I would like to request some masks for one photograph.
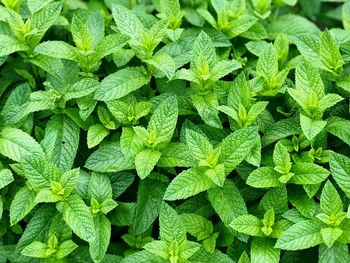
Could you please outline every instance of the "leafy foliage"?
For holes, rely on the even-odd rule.
[[[346,0],[119,0],[0,0],[0,262],[27,263],[60,263],[71,262],[94,263],[213,263],[282,263],[295,262],[350,263],[350,103],[350,2]]]

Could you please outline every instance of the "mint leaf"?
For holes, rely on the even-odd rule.
[[[108,101],[121,98],[145,85],[149,82],[149,78],[142,67],[130,67],[118,71],[104,78],[96,91],[94,98],[101,101]]]
[[[90,242],[95,239],[95,232],[94,223],[91,212],[87,206],[84,202],[78,195],[72,195],[63,201],[57,204],[57,208],[62,214],[63,219],[67,224],[71,228],[75,234],[85,241]]]
[[[321,228],[322,228],[321,224],[316,221],[312,220],[306,220],[295,224],[282,234],[282,235],[277,241],[275,247],[277,248],[289,250],[299,250],[309,248],[317,245],[323,242],[323,239],[321,233]]]

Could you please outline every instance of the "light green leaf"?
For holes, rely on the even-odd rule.
[[[82,239],[88,242],[92,242],[95,238],[95,231],[93,218],[89,208],[84,202],[78,195],[71,195],[63,201],[57,204],[58,210],[62,213],[63,219],[76,235]]]
[[[116,172],[133,169],[134,167],[134,160],[128,157],[124,156],[120,148],[119,143],[109,143],[103,146],[102,146],[90,155],[85,164],[85,167],[93,171],[104,173],[105,172]]]
[[[74,60],[77,58],[78,54],[78,50],[74,47],[67,43],[62,41],[47,41],[42,43],[35,47],[34,51],[40,54],[52,57],[66,59],[70,60]]]
[[[272,44],[270,44],[267,49],[265,49],[261,56],[259,58],[256,67],[257,74],[262,77],[268,82],[275,76],[277,75],[279,71],[278,66],[278,61],[277,54],[276,50]]]
[[[179,215],[183,225],[188,233],[197,238],[197,241],[200,241],[210,237],[212,235],[213,231],[213,226],[212,222],[201,216],[196,214],[186,213],[184,213]]]
[[[14,225],[24,218],[34,207],[35,205],[34,198],[35,200],[35,192],[32,190],[27,186],[23,186],[15,195],[10,207],[10,219],[11,225]]]
[[[308,140],[311,140],[323,130],[327,123],[327,121],[319,120],[314,120],[308,117],[301,114],[300,115],[300,124],[304,134],[306,136]]]
[[[343,243],[335,242],[331,248],[328,248],[325,244],[321,244],[319,248],[319,258],[318,256],[319,263],[330,263],[349,262],[350,258],[348,247],[348,245]]]
[[[53,163],[64,171],[70,170],[72,168],[77,152],[79,144],[80,130],[76,123],[74,122],[68,117],[62,114],[55,114],[46,125],[45,132],[45,138],[41,141],[41,145],[45,152],[48,159],[52,161]]]
[[[88,148],[92,148],[96,146],[103,141],[104,138],[109,135],[109,130],[104,127],[103,125],[99,124],[94,124],[89,127],[87,135],[87,142]]]
[[[225,138],[220,145],[221,145],[221,155],[219,159],[220,163],[224,163],[225,167],[226,174],[228,174],[240,163],[245,159],[250,152],[252,148],[255,144],[256,138],[258,135],[258,129],[255,127],[251,127],[247,128],[241,129],[234,132]]]
[[[278,248],[288,250],[300,250],[305,249],[316,246],[323,242],[321,231],[320,233],[322,227],[320,223],[314,220],[306,220],[297,223],[292,226],[282,234],[282,235],[277,241],[275,247]]]
[[[291,183],[300,184],[317,184],[322,182],[327,178],[330,173],[329,171],[322,167],[318,165],[312,163],[308,163],[298,162],[292,166],[291,172],[294,173],[293,177],[291,178],[289,182]]]
[[[327,68],[331,70],[335,70],[335,71],[342,67],[345,63],[343,59],[339,50],[339,47],[335,40],[328,30],[324,30],[326,31],[320,33],[320,55],[321,61]]]
[[[27,155],[29,156],[25,156],[20,160],[22,161],[21,165],[25,176],[28,180],[30,184],[35,190],[39,190],[45,188],[50,188],[50,181],[58,181],[61,174],[61,171],[51,163],[44,159],[36,156]]]
[[[281,185],[281,183],[278,179],[280,175],[271,167],[261,167],[251,172],[246,182],[249,185],[256,188],[264,188],[277,187]]]
[[[343,232],[344,231],[337,227],[334,228],[332,227],[327,227],[329,228],[325,228],[321,229],[321,233],[323,238],[324,243],[330,248],[334,243],[340,236]]]
[[[138,176],[142,179],[146,178],[151,172],[157,163],[160,158],[161,154],[161,152],[151,149],[145,149],[136,154],[135,159],[135,165],[137,172]]]
[[[169,246],[167,242],[163,241],[156,240],[151,242],[150,242],[145,245],[144,248],[146,250],[154,255],[160,256],[161,257],[165,259],[167,259],[170,257],[169,250]]]
[[[23,249],[21,252],[24,255],[29,257],[40,258],[48,258],[53,254],[55,253],[55,250],[49,248],[47,244],[38,241],[34,241]]]
[[[98,216],[94,218],[95,235],[95,239],[89,243],[89,249],[91,257],[92,258],[94,262],[101,262],[104,258],[110,241],[111,233],[111,224],[105,215],[98,215]]]
[[[56,257],[59,259],[65,258],[68,255],[77,248],[78,248],[78,245],[76,244],[71,240],[68,240],[64,241],[60,244],[58,249],[56,253]]]
[[[13,53],[19,51],[24,51],[28,49],[28,48],[29,47],[22,43],[18,40],[11,36],[1,34],[0,37],[0,56],[5,56]]]
[[[274,247],[275,241],[271,239],[254,238],[252,242],[251,247],[250,254],[251,252],[251,263],[256,263],[267,262],[276,263],[280,262],[280,250],[275,248]]]
[[[203,58],[209,69],[211,69],[215,66],[216,62],[216,55],[214,46],[212,41],[208,34],[202,31],[198,36],[194,44],[193,49],[193,58],[191,63],[191,67],[193,67],[196,69],[201,68],[205,65],[198,64],[200,58]]]
[[[69,100],[75,98],[80,98],[88,95],[94,92],[98,87],[98,81],[92,78],[84,78],[82,79],[76,83],[68,87],[65,91],[63,95],[64,100]]]
[[[137,235],[144,233],[152,224],[156,219],[159,214],[162,205],[162,201],[166,187],[166,184],[158,180],[147,178],[140,182],[138,189],[137,197],[137,201],[134,210],[134,214],[132,226],[133,232]],[[152,189],[152,191],[149,190]]]
[[[11,170],[7,169],[2,169],[0,172],[0,189],[1,189],[13,182],[14,180]]]
[[[35,155],[39,156],[44,157],[44,153],[42,149],[38,143],[28,134],[19,129],[7,127],[1,131],[0,136],[0,153],[5,156],[15,161],[19,162],[23,156],[28,155]]]
[[[223,188],[217,187],[208,190],[208,197],[211,204],[215,211],[219,216],[221,220],[224,224],[228,225],[236,218],[247,213],[246,205],[243,198],[241,194],[233,182],[226,180]]]
[[[162,154],[160,159],[157,164],[157,166],[162,167],[191,167],[195,165],[195,162],[192,154],[185,143],[169,143],[166,148],[162,150]]]
[[[179,243],[181,243],[186,240],[186,231],[183,225],[179,216],[174,209],[164,202],[161,207],[159,219],[160,229],[160,238],[168,243],[170,243],[175,240]]]
[[[115,34],[111,34],[106,36],[96,45],[95,50],[99,59],[100,59],[119,50],[124,46],[127,44],[128,39],[129,38],[119,33],[120,34],[116,33]]]
[[[62,7],[62,3],[60,2],[54,2],[47,5],[34,13],[33,14],[31,18],[31,27],[32,29],[35,33],[32,39],[30,39],[30,43],[32,46],[36,46],[49,28],[55,23],[60,14]]]
[[[155,110],[149,122],[147,129],[152,135],[153,132],[156,136],[156,143],[168,143],[171,139],[175,130],[178,116],[178,105],[177,100],[175,96],[170,96],[164,100]]]
[[[112,198],[112,188],[111,183],[109,177],[105,174],[104,174],[93,172],[90,177],[88,188],[88,193],[91,198],[95,198],[100,204],[104,201]]]
[[[332,215],[336,215],[339,213],[343,212],[343,206],[342,201],[337,191],[330,181],[327,181],[323,188],[321,195],[320,202],[320,204],[321,212],[326,214],[330,216]]]
[[[201,160],[205,160],[213,149],[213,147],[207,138],[203,135],[194,131],[190,130],[186,130],[186,143],[194,157],[196,159],[199,161]]]
[[[104,78],[96,91],[94,98],[101,101],[108,101],[121,98],[134,91],[137,90],[148,83],[150,79],[146,74],[145,70],[141,67],[130,67],[119,70],[115,73],[113,73]]]
[[[207,190],[215,185],[212,180],[203,174],[197,169],[190,168],[190,169],[184,171],[177,175],[172,181],[168,187],[164,195],[164,199],[169,201],[188,198],[188,197],[193,196],[199,193]]]
[[[230,223],[230,227],[239,232],[253,236],[264,236],[264,235],[260,229],[264,226],[263,225],[260,219],[252,215],[246,214],[248,215],[242,215],[236,218]]]
[[[153,66],[157,69],[159,70],[170,80],[172,79],[175,73],[176,67],[174,60],[171,56],[164,52],[159,52],[157,53],[149,59],[145,60],[145,62]]]
[[[308,94],[310,94],[313,90],[320,98],[324,96],[325,92],[324,91],[324,85],[323,83],[318,69],[315,67],[305,59],[303,59],[300,61],[302,62],[297,65],[296,70],[295,80],[296,88],[302,90]]]
[[[330,160],[329,161],[331,173],[332,173],[333,177],[339,186],[345,193],[348,197],[349,199],[350,197],[350,159],[347,157],[343,155],[334,152],[330,152],[329,155]]]
[[[141,39],[141,35],[144,30],[144,28],[142,24],[138,18],[133,12],[126,8],[120,5],[113,5],[112,10],[112,14],[115,21],[119,30],[122,34],[126,35],[132,39],[132,41],[138,41]]]

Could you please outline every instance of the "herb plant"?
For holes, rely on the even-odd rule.
[[[279,263],[300,262],[349,263],[350,219],[350,0],[186,0],[0,0],[0,263],[65,263],[186,263]]]

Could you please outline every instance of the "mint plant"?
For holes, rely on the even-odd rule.
[[[350,103],[350,2],[346,0],[146,0],[88,0],[0,0],[0,262],[23,263],[64,263],[73,262],[96,263],[213,263],[278,263],[297,262],[350,263]]]

